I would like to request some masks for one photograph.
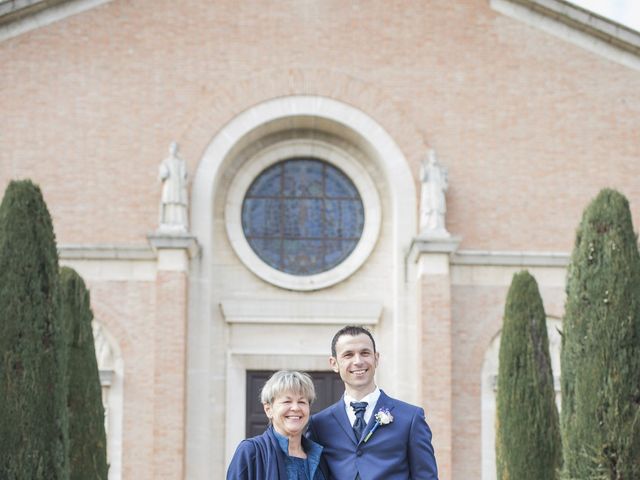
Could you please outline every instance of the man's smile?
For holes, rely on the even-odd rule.
[[[370,337],[363,333],[354,336],[350,335],[344,335],[338,338],[335,344],[335,350],[336,356],[330,357],[330,363],[334,371],[340,374],[341,379],[345,382],[345,387],[348,394],[354,398],[360,398],[365,395],[372,392],[375,388],[375,375],[378,359],[378,355],[375,351],[375,347]]]

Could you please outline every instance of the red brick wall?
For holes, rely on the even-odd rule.
[[[156,402],[162,402],[162,398],[156,398],[154,389],[156,361],[154,328],[156,311],[155,284],[150,282],[89,281],[88,286],[91,292],[91,300],[95,318],[102,323],[117,340],[121,351],[124,369],[124,417],[122,463],[123,479],[153,479],[153,472],[151,467],[154,463],[154,411]]]

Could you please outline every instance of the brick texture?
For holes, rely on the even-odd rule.
[[[331,0],[221,0],[217,1],[115,0],[0,43],[0,190],[12,179],[30,177],[42,187],[60,244],[147,245],[146,235],[157,227],[160,188],[158,166],[172,140],[178,141],[192,177],[210,141],[233,117],[263,101],[294,94],[327,96],[361,110],[379,123],[400,147],[418,184],[419,163],[431,146],[449,172],[447,230],[461,238],[461,250],[569,252],[583,207],[603,187],[616,187],[629,198],[636,226],[640,224],[640,73],[493,11],[487,1]],[[120,342],[124,364],[123,479],[181,478],[184,474],[186,280],[180,273],[159,272],[156,281],[90,281],[94,312]],[[485,351],[500,328],[506,286],[453,286],[445,279],[431,278],[424,280],[419,308],[423,339],[423,396],[445,480],[479,479],[481,474],[480,374]],[[212,356],[225,362],[225,325],[216,312],[211,341]],[[361,269],[389,298],[396,287],[370,263]],[[213,377],[215,415],[224,416],[224,368]],[[563,289],[542,287],[556,316],[563,313]],[[230,255],[223,259],[238,278],[255,278]],[[373,255],[386,256],[391,239],[383,238]],[[367,295],[352,277],[346,283],[349,292]],[[211,455],[220,471],[224,449],[219,445]],[[224,292],[230,275],[212,279]],[[269,295],[276,289],[266,285],[258,294]],[[217,227],[223,223],[221,211],[215,211]]]

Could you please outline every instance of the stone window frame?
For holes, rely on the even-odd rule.
[[[122,476],[123,434],[123,417],[124,413],[123,406],[123,359],[117,342],[102,322],[94,319],[92,325],[96,358],[99,371],[103,402],[105,409],[105,429],[107,436],[107,453],[109,465],[108,480],[120,480]]]
[[[242,165],[232,181],[228,191],[225,208],[225,224],[228,238],[233,249],[245,266],[260,278],[267,282],[282,288],[299,291],[310,291],[329,287],[343,281],[360,268],[372,252],[379,236],[381,225],[381,210],[380,197],[373,181],[363,165],[364,160],[356,148],[349,151],[331,142],[314,138],[300,138],[281,141],[260,150]],[[246,240],[241,222],[242,204],[246,193],[253,182],[265,169],[278,162],[297,157],[312,157],[326,162],[340,169],[355,185],[359,193],[363,204],[365,217],[364,226],[360,240],[349,256],[338,265],[327,271],[307,276],[297,276],[280,271],[268,265],[255,253]]]

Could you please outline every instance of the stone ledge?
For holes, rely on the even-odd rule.
[[[173,233],[156,232],[146,235],[154,252],[156,252],[161,249],[186,250],[190,259],[200,254],[200,248],[198,243],[196,237],[186,233]]]
[[[291,324],[318,324],[345,325],[349,324],[364,325],[376,325],[381,317],[383,306],[379,303],[350,301],[334,301],[330,302],[318,301],[287,301],[263,299],[240,300],[229,299],[220,301],[219,306],[226,323]]]
[[[156,256],[152,249],[148,246],[130,246],[110,244],[98,244],[94,245],[74,244],[63,244],[58,246],[58,251],[60,259],[67,260],[137,260],[141,261],[150,260],[155,260]]]
[[[437,254],[444,254],[453,255],[456,251],[461,241],[461,237],[447,236],[437,236],[433,237],[425,236],[416,236],[413,240],[406,258],[408,263],[416,263],[421,255],[426,253]]]
[[[480,251],[469,250],[456,252],[452,256],[451,263],[455,265],[500,266],[517,266],[524,267],[531,266],[554,267],[567,267],[570,260],[570,254],[562,252],[544,252],[522,251]]]

